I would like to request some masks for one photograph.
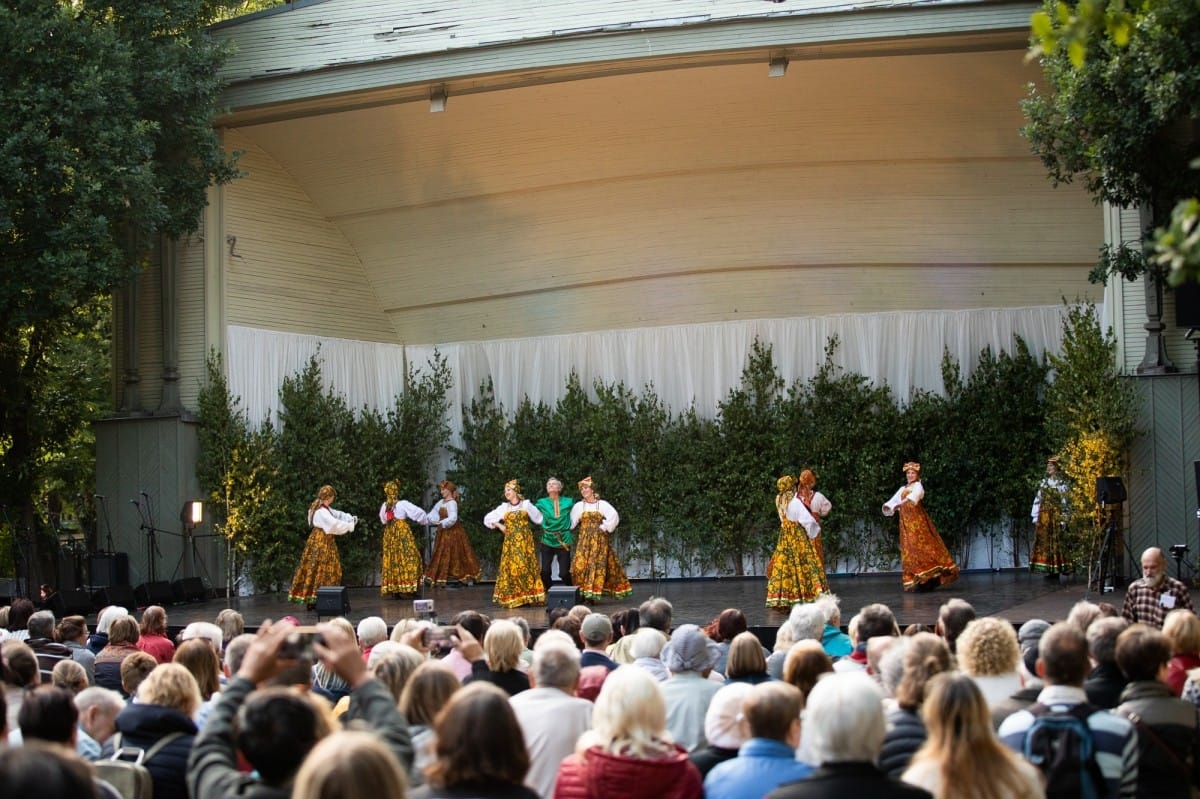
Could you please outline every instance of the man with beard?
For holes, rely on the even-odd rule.
[[[1166,575],[1167,564],[1163,551],[1155,546],[1145,550],[1141,559],[1143,577],[1130,585],[1126,593],[1122,613],[1123,617],[1133,623],[1143,623],[1160,630],[1167,613],[1178,608],[1193,610],[1189,592],[1183,583]]]

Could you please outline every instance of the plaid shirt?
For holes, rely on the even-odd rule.
[[[1139,622],[1161,629],[1165,617],[1171,610],[1179,608],[1193,610],[1189,592],[1182,582],[1164,575],[1164,582],[1157,588],[1152,588],[1145,585],[1141,579],[1134,581],[1127,590],[1121,615],[1131,622]],[[1174,598],[1174,604],[1170,607],[1163,606],[1163,599],[1169,596]]]

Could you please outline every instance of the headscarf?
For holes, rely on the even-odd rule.
[[[395,496],[397,499],[399,496],[399,481],[394,479],[386,482],[383,487],[385,497]]]
[[[580,491],[586,486],[590,487],[598,499],[599,493],[591,476],[589,475],[579,481],[577,486]]]
[[[912,470],[916,472],[920,476],[921,466],[918,462],[906,462],[902,468],[902,472],[906,473],[907,471]]]
[[[506,493],[509,489],[513,490],[519,500],[524,500],[521,487],[517,479],[512,479],[505,483],[504,489]]]

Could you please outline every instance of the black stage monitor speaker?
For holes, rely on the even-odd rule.
[[[89,564],[90,584],[94,587],[129,586],[129,561],[127,553],[117,553],[101,553],[93,555],[89,558]]]
[[[166,581],[144,582],[135,588],[134,592],[137,607],[145,607],[151,605],[163,606],[172,604],[174,596],[170,582]]]
[[[84,590],[74,589],[70,590],[61,590],[52,595],[49,602],[50,609],[58,620],[67,616],[78,615],[86,616],[91,612],[92,604],[90,593]]]
[[[125,585],[123,586],[112,586],[99,588],[92,595],[93,606],[97,612],[106,607],[113,606],[123,607],[132,612],[138,606],[133,587]]]
[[[351,611],[348,590],[345,586],[323,586],[318,588],[317,593],[316,611],[318,618],[322,616],[345,616]]]
[[[578,587],[574,586],[554,586],[549,589],[547,593],[547,613],[558,607],[562,607],[569,610],[576,605],[581,603],[580,593]]]
[[[200,602],[205,600],[206,590],[201,579],[197,577],[187,577],[176,580],[171,584],[175,603]]]
[[[1098,503],[1107,504],[1117,504],[1125,502],[1127,497],[1125,487],[1121,477],[1097,477],[1096,482],[1096,499]]]

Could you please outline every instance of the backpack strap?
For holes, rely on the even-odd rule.
[[[1192,770],[1162,738],[1148,725],[1143,721],[1137,713],[1131,710],[1123,710],[1119,708],[1114,712],[1127,719],[1134,724],[1139,733],[1144,735],[1167,756],[1172,763],[1181,773],[1187,783],[1191,784],[1193,779]]]
[[[143,765],[147,763],[164,748],[172,742],[184,736],[183,732],[176,731],[162,737],[146,751],[142,761]]]

